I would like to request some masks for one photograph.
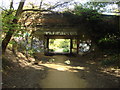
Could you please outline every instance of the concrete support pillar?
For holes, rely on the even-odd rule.
[[[49,38],[47,38],[47,45],[46,43],[47,47],[46,45],[47,51],[48,53],[49,51]]]
[[[70,51],[71,55],[72,53],[73,44],[72,39],[70,39]]]
[[[79,39],[77,39],[77,54],[79,54]]]

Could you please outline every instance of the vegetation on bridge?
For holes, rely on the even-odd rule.
[[[53,12],[55,11],[51,11],[57,7],[60,7],[69,3],[70,2],[58,3],[54,4],[56,5],[51,6],[46,9],[45,8],[41,8],[41,5],[37,12],[35,12],[36,8],[35,10],[34,7],[31,9],[26,10],[28,11],[23,10],[24,2],[20,2],[19,7],[17,10],[14,10],[11,1],[11,5],[10,9],[4,10],[3,8],[2,15],[3,28],[2,37],[2,50],[4,55],[6,48],[6,47],[11,48],[11,46],[14,53],[15,55],[17,50],[27,55],[31,55],[34,53],[43,49],[43,41],[40,41],[42,37],[37,37],[37,35],[33,33],[37,32],[36,31],[36,27],[35,27],[37,23],[35,22],[39,19],[37,18],[42,18],[41,13],[44,12]],[[65,16],[70,24],[79,28],[81,26],[86,28],[85,32],[89,35],[91,40],[97,45],[99,49],[107,53],[108,56],[114,53],[116,57],[118,57],[120,52],[119,48],[120,44],[120,34],[118,22],[117,19],[118,21],[119,16],[108,16],[100,14],[100,8],[101,8],[107,5],[108,4],[103,3],[99,4],[100,3],[88,3],[84,5],[80,4],[75,4],[75,8],[72,10],[68,9],[62,12],[63,16]],[[30,20],[29,17],[30,19],[32,15],[36,15],[34,18],[34,20]],[[118,59],[115,58],[113,61],[117,63],[118,63]],[[80,33],[80,29],[76,32]],[[36,47],[37,45],[36,44],[41,47]],[[22,15],[27,17],[25,17],[23,18]],[[110,58],[113,59],[114,56]],[[34,6],[33,3],[32,6]],[[22,12],[24,11],[25,13]],[[26,0],[22,0],[24,1]],[[42,0],[41,1],[42,4]]]

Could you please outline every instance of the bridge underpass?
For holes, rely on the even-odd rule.
[[[78,54],[78,48],[79,48],[79,45],[78,44],[80,43],[78,42],[78,36],[77,35],[45,35],[44,37],[45,37],[45,48],[44,49],[45,49],[45,54],[53,53],[53,54]],[[68,40],[68,42],[64,42],[63,45],[64,43],[68,43],[68,49],[70,50],[68,52],[57,51],[57,52],[54,52],[50,50],[50,40],[58,40],[58,44],[60,42],[60,40]],[[61,49],[61,50],[63,50]],[[64,46],[63,47],[64,47]],[[55,47],[54,47],[55,48]],[[57,48],[57,47],[56,48]],[[64,49],[64,48],[63,48]]]
[[[16,78],[13,77],[6,82],[13,81],[14,84],[12,84],[18,87],[23,87],[27,88],[31,87],[42,88],[114,88],[119,87],[119,82],[117,78],[113,75],[108,74],[106,73],[102,73],[101,69],[100,69],[99,65],[96,59],[96,62],[94,62],[94,58],[91,59],[91,55],[90,57],[83,57],[79,55],[81,51],[82,52],[85,52],[84,47],[81,50],[81,41],[90,41],[90,37],[86,37],[90,35],[84,32],[87,31],[86,27],[85,27],[81,25],[77,27],[70,27],[72,26],[62,27],[65,26],[61,24],[64,24],[60,22],[60,25],[62,26],[57,27],[56,25],[56,21],[53,20],[55,25],[53,26],[55,27],[47,27],[41,26],[43,27],[38,26],[38,33],[36,30],[34,37],[35,37],[39,40],[38,41],[42,40],[44,42],[42,46],[44,47],[43,53],[45,53],[45,55],[49,55],[51,53],[50,50],[49,43],[50,39],[69,39],[70,41],[70,50],[69,54],[73,53],[78,55],[79,56],[75,57],[71,55],[70,56],[64,55],[42,56],[41,53],[42,53],[40,50],[39,58],[37,58],[39,62],[44,61],[48,58],[48,61],[47,61],[43,63],[37,63],[37,66],[34,62],[34,64],[30,63],[27,62],[27,65],[25,67],[26,73],[23,72],[22,74],[20,73],[20,75],[17,72],[19,72],[23,71],[21,70],[16,70],[18,71],[13,73],[14,76],[15,74],[16,73],[17,73]],[[74,31],[76,33],[72,34],[70,33]],[[22,80],[23,76],[24,76],[25,80]],[[101,58],[97,60],[101,60],[104,58]],[[53,18],[49,17],[54,20],[54,16]],[[41,50],[41,48],[39,45],[38,46]],[[50,26],[47,24],[46,24],[46,25]],[[86,44],[83,45],[86,46]],[[86,49],[89,50],[89,49],[90,48]],[[96,55],[99,56],[99,54]],[[24,65],[23,62],[22,65]],[[19,75],[19,79],[18,76],[18,74]],[[48,21],[50,20],[45,20]],[[75,43],[75,48],[74,46]],[[42,71],[42,75],[41,73]]]

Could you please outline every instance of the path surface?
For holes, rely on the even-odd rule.
[[[51,63],[40,63],[36,65],[26,61],[19,58],[19,64],[21,64],[21,66],[14,68],[15,69],[6,75],[3,75],[3,87],[6,88],[118,88],[119,86],[119,82],[118,77],[113,76],[105,73],[103,73],[99,70],[98,65],[93,62],[92,62],[81,57],[76,57],[61,55],[53,55],[55,56],[51,56]],[[12,55],[12,60],[14,59]]]
[[[70,71],[69,72],[69,68],[71,68],[64,64],[64,62],[69,59],[64,56],[59,56],[61,55],[57,56],[54,57],[57,63],[50,66],[45,64],[41,64],[48,67],[52,69],[50,69],[48,70],[48,74],[46,78],[41,81],[41,86],[44,88],[79,88],[83,87],[83,88],[87,87],[87,82],[83,79],[78,77],[72,70]],[[58,70],[55,70],[56,69]]]
[[[114,85],[112,80],[109,79],[109,76],[108,76],[96,71],[94,71],[96,69],[90,65],[85,64],[81,59],[81,63],[77,63],[77,61],[75,64],[75,61],[71,61],[69,65],[66,65],[64,64],[66,60],[75,60],[70,58],[69,58],[65,56],[58,55],[54,57],[53,57],[56,61],[53,62],[56,64],[40,64],[49,68],[48,71],[46,78],[42,79],[40,83],[42,88],[97,88],[118,87],[118,84]],[[93,68],[94,70],[92,70]],[[117,80],[116,82],[118,82]]]

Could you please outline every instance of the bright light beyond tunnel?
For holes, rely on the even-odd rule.
[[[69,53],[70,51],[70,39],[49,39],[49,51],[52,52],[57,52],[61,53],[65,52]]]

